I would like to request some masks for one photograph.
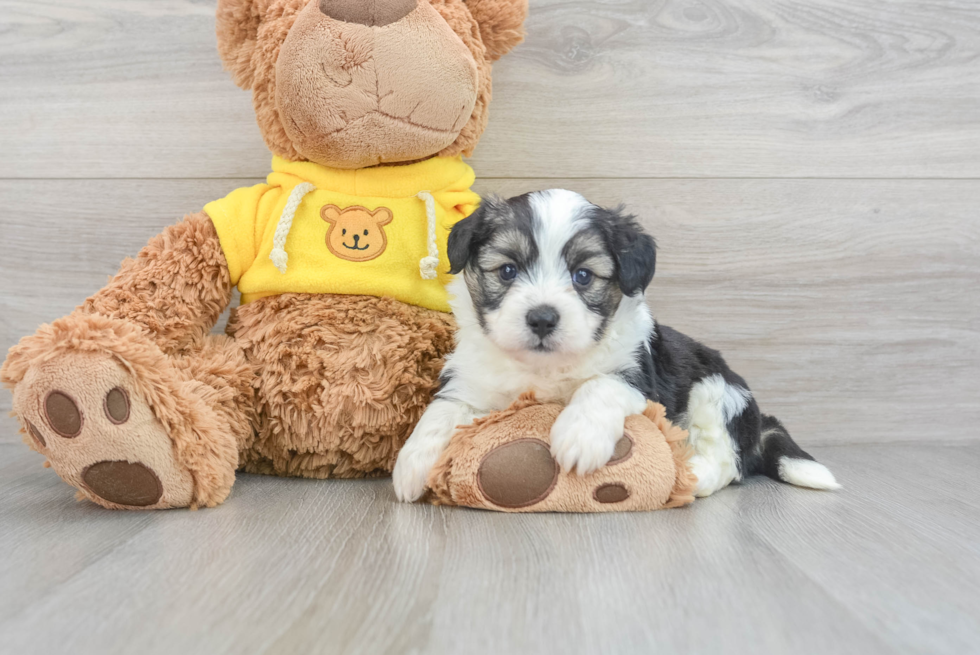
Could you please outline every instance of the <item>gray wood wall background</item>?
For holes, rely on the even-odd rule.
[[[526,42],[496,66],[491,123],[473,159],[479,190],[508,194],[549,187],[574,188],[600,203],[625,202],[659,239],[659,271],[649,294],[658,318],[720,349],[751,384],[764,409],[780,416],[803,444],[974,439],[980,411],[980,3],[975,0],[533,0]],[[77,305],[161,228],[234,188],[264,178],[270,159],[253,119],[250,94],[237,89],[222,70],[214,47],[214,0],[0,0],[0,350]],[[17,441],[13,419],[2,418],[0,442]],[[10,410],[10,394],[2,392],[0,410]]]

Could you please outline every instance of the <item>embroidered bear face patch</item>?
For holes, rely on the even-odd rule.
[[[326,245],[332,254],[348,261],[361,262],[371,260],[381,255],[386,250],[387,242],[384,226],[392,221],[393,215],[390,209],[381,207],[373,211],[361,206],[353,206],[342,209],[335,205],[324,205],[320,211],[321,218],[330,225],[326,237]]]

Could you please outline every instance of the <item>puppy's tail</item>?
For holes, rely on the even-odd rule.
[[[760,472],[776,480],[803,487],[825,490],[835,490],[841,487],[829,469],[815,460],[795,443],[783,425],[774,417],[762,414],[760,443],[761,449]]]

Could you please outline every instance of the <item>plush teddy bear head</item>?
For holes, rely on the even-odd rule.
[[[470,155],[485,127],[491,91],[491,63],[519,43],[528,0],[219,0],[217,16],[218,48],[237,85],[252,90],[259,126],[272,152],[288,160],[307,160],[331,167],[348,169],[415,161],[437,155]]]

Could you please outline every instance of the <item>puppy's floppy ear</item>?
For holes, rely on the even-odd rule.
[[[625,213],[621,206],[613,210],[596,208],[598,215],[595,220],[604,226],[610,250],[616,262],[618,282],[621,290],[628,297],[645,290],[654,276],[656,264],[656,244],[654,238],[645,232],[634,216]]]
[[[452,228],[448,238],[447,253],[450,263],[450,274],[459,274],[465,267],[478,243],[478,237],[482,232],[486,214],[490,203],[485,199],[476,210],[469,216],[456,223]]]

